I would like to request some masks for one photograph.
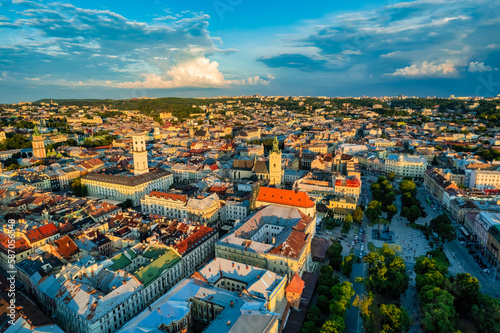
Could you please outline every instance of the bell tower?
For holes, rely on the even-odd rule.
[[[38,130],[38,127],[35,127],[33,137],[32,146],[33,152],[33,156],[37,158],[46,158],[46,152],[44,144],[44,139],[40,134]]]
[[[280,185],[282,180],[282,160],[281,151],[279,148],[279,144],[276,136],[273,142],[273,147],[270,152],[269,157],[269,181],[270,185]]]
[[[133,149],[134,171],[134,175],[138,175],[143,174],[149,172],[147,156],[145,137],[145,133],[136,133],[132,134]]]

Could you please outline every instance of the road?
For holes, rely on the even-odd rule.
[[[468,249],[457,240],[449,242],[445,243],[444,250],[451,264],[449,271],[451,274],[464,273],[468,273],[477,278],[481,286],[482,292],[494,297],[500,297],[500,285],[498,281],[495,281],[495,275],[483,272],[479,265],[474,260],[472,255],[468,253]],[[444,211],[440,204],[434,201],[432,203],[433,207],[426,202],[426,198],[428,194],[427,190],[423,187],[419,187],[417,193],[417,198],[421,201],[429,216],[427,218],[418,220],[419,223],[423,221],[427,223],[432,219]],[[457,235],[461,234],[460,230],[461,225],[455,222],[454,225],[457,230]],[[480,255],[479,251],[476,253]]]
[[[346,312],[345,320],[346,328],[345,332],[352,333],[359,333],[364,331],[363,324],[363,320],[357,307],[351,306]],[[357,277],[365,278],[367,274],[367,265],[363,263],[353,265],[353,270],[350,276],[349,281],[352,283],[355,294],[351,302],[352,303],[357,295],[361,297],[365,294],[365,284],[355,282]],[[362,226],[363,232],[357,234],[358,238],[357,242],[354,246],[354,254],[359,258],[360,253],[366,254],[367,250],[367,244],[366,227],[368,223],[366,216],[363,220]],[[378,177],[378,175],[369,174],[367,175],[364,171],[363,182],[363,187],[361,197],[361,203],[367,206],[371,200],[371,193],[370,188],[371,184],[366,180],[375,181]],[[349,234],[348,241],[351,241],[356,236],[353,229]],[[364,250],[361,252],[361,244],[363,244]]]

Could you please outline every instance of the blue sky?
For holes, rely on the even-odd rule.
[[[414,95],[421,96],[477,95],[488,96],[500,94],[500,2],[491,0],[420,0],[404,2],[390,1],[270,1],[250,0],[168,1],[146,0],[139,1],[81,0],[65,2],[13,0],[0,2],[0,102],[6,103],[43,98],[109,98],[122,99],[143,96],[207,96],[253,94],[273,95],[350,96]]]

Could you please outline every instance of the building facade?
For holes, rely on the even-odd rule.
[[[81,177],[82,184],[87,186],[89,196],[93,196],[120,201],[131,200],[134,206],[140,205],[140,200],[149,193],[154,190],[168,190],[173,183],[173,175],[167,171],[161,169],[134,176],[130,176],[110,175],[102,173],[91,172]]]
[[[136,133],[132,135],[133,150],[134,170],[134,175],[140,175],[149,172],[147,155],[146,144],[146,137],[144,133]]]
[[[281,149],[280,151],[277,138],[275,136],[273,144],[273,148],[269,154],[269,185],[280,185],[282,181],[283,172],[282,171],[282,162]]]
[[[44,139],[40,134],[37,127],[35,127],[35,131],[33,135],[33,140],[32,144],[33,148],[33,156],[37,158],[46,158],[46,153]]]
[[[387,173],[394,172],[398,178],[409,177],[416,179],[424,179],[424,173],[427,169],[427,159],[422,157],[399,155],[394,155],[392,154],[387,156],[385,163],[385,172]]]

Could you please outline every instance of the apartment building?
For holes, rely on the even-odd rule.
[[[306,215],[298,208],[287,206],[268,205],[255,213],[246,222],[238,224],[233,232],[220,239],[216,246],[216,257],[236,261],[243,264],[252,265],[267,269],[277,274],[286,275],[291,278],[296,271],[300,274],[309,268],[311,261],[311,243],[315,230],[315,217],[310,217]]]
[[[409,177],[416,179],[424,179],[424,174],[427,169],[427,159],[422,157],[413,156],[397,155],[392,154],[387,156],[385,163],[385,172],[387,173],[394,172],[398,178]]]
[[[472,170],[470,178],[469,188],[476,188],[480,190],[489,189],[500,189],[500,171],[475,170]]]
[[[133,275],[123,270],[112,271],[99,264],[94,264],[83,267],[74,264],[68,264],[57,274],[50,275],[39,283],[37,287],[37,295],[41,304],[49,315],[53,315],[56,321],[66,332],[85,333],[98,333],[102,332],[113,333],[131,319],[144,307],[142,289],[142,283]]]
[[[140,205],[142,198],[153,190],[167,190],[173,184],[173,175],[169,172],[165,170],[157,170],[137,175],[133,175],[125,176],[91,172],[81,177],[82,184],[87,186],[89,196],[96,196],[96,197],[121,201],[131,200],[134,206]]]

